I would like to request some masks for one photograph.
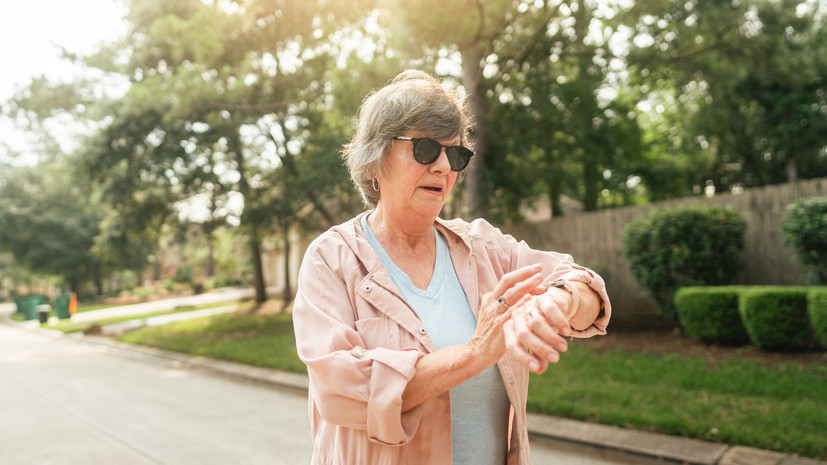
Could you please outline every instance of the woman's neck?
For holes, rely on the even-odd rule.
[[[435,238],[433,226],[434,219],[413,218],[403,215],[392,215],[379,204],[368,218],[368,222],[374,234],[386,249],[393,248],[408,254],[415,254],[432,251],[435,247]]]

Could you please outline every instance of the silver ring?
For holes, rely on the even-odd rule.
[[[505,301],[503,296],[499,296],[497,300],[499,304],[500,304],[508,308],[510,307]]]

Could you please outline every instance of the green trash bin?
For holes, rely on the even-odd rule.
[[[31,295],[22,299],[22,312],[24,316],[25,320],[32,320],[37,318],[35,308],[36,310],[35,300]]]
[[[68,319],[71,317],[70,306],[72,294],[71,293],[59,294],[55,299],[55,311],[59,319]]]
[[[23,313],[26,320],[33,320],[38,318],[37,310],[37,306],[48,302],[48,300],[45,296],[39,295],[32,296],[27,296],[22,299],[23,307]]]
[[[18,297],[14,299],[17,307],[16,312],[22,315],[25,315],[25,311],[26,299],[29,297]]]

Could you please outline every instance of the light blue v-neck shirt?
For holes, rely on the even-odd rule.
[[[465,293],[459,281],[444,237],[434,229],[437,247],[435,269],[427,289],[423,290],[416,287],[408,275],[393,262],[373,233],[367,221],[368,214],[361,219],[361,227],[368,241],[376,252],[392,280],[405,300],[421,320],[437,349],[463,344],[470,340],[476,330],[476,321]],[[504,465],[506,460],[509,408],[509,401],[499,371],[495,365],[450,390],[452,426],[452,453],[454,465]]]

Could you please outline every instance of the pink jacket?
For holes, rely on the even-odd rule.
[[[400,295],[360,228],[360,216],[321,234],[308,248],[299,273],[298,290],[293,309],[293,318],[299,357],[307,365],[310,382],[309,406],[314,447],[312,464],[345,465],[451,464],[451,409],[449,392],[427,401],[405,413],[401,412],[402,395],[420,357],[436,349],[421,322]],[[602,297],[604,310],[592,326],[576,336],[587,337],[605,333],[611,310],[603,279],[589,270],[575,265],[569,255],[534,250],[479,219],[470,223],[458,219],[449,221],[437,220],[435,226],[446,237],[455,269],[476,316],[483,295],[490,291],[505,273],[530,264],[541,263],[548,280],[562,278],[589,283]],[[531,464],[525,412],[529,372],[507,355],[497,362],[512,406],[508,464]]]

